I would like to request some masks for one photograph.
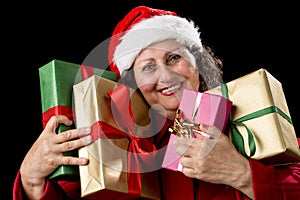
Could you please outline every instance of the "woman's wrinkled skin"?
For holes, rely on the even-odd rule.
[[[136,59],[133,66],[135,79],[138,87],[145,99],[151,106],[155,105],[159,105],[163,107],[168,119],[174,120],[176,111],[178,107],[180,98],[184,89],[188,88],[189,89],[198,90],[199,86],[199,74],[198,70],[195,66],[195,60],[186,48],[173,40],[165,40],[165,41],[154,44],[142,51]]]

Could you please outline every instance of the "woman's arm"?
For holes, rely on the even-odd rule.
[[[28,199],[39,199],[43,196],[45,189],[48,185],[47,178],[55,169],[61,165],[86,165],[89,161],[85,158],[81,158],[64,156],[63,153],[69,151],[73,150],[88,144],[92,142],[90,135],[89,137],[90,128],[85,128],[68,130],[57,135],[55,131],[57,126],[62,123],[68,126],[72,124],[71,120],[64,116],[53,116],[48,122],[45,128],[39,137],[32,146],[26,155],[21,165],[20,170],[20,182],[22,185],[23,190],[26,195]]]

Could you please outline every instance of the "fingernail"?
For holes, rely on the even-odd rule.
[[[91,132],[91,128],[89,127],[84,127],[80,128],[79,132],[83,135],[87,134]]]
[[[91,128],[89,127],[85,127],[84,129],[85,133],[90,133],[91,132]]]
[[[84,146],[85,145],[90,144],[92,140],[92,138],[89,134],[89,136],[85,136],[84,138],[81,138],[81,140]]]

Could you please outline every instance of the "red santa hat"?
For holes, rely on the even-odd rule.
[[[110,68],[110,70],[116,72],[118,77],[120,78],[123,71],[129,69],[138,55],[143,49],[152,44],[158,42],[168,39],[174,39],[180,43],[185,45],[188,47],[195,47],[202,50],[202,44],[200,38],[200,33],[195,25],[193,21],[178,16],[175,12],[157,9],[153,9],[145,6],[139,6],[132,9],[116,26],[111,38],[108,49],[108,57]]]

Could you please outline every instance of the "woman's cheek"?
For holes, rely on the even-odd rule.
[[[200,82],[199,77],[199,73],[198,69],[192,66],[190,66],[188,72],[189,70],[188,74],[190,75],[187,75],[187,79],[192,88],[192,89],[197,90],[199,89]]]
[[[142,83],[139,85],[138,83],[138,86],[143,95],[146,97],[147,95],[148,94],[155,91],[156,90],[155,85],[157,84],[151,83]]]
[[[146,76],[136,75],[135,78],[137,85],[140,88],[142,86],[148,85],[155,84],[157,83],[158,77],[157,77],[154,75],[150,75]]]

